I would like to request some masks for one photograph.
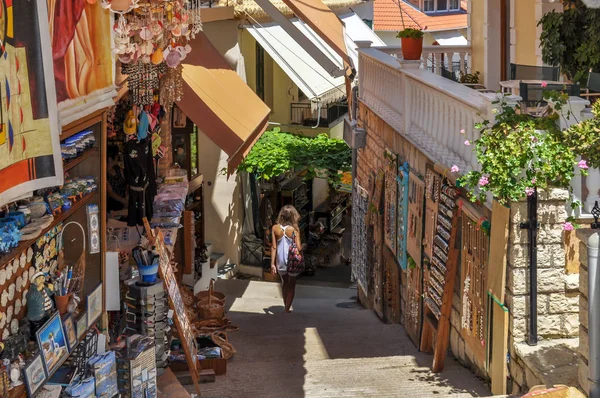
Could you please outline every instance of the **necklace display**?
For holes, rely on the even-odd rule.
[[[114,28],[114,52],[123,66],[123,73],[128,75],[127,82],[134,98],[134,103],[141,105],[153,104],[154,93],[161,92],[161,104],[167,106],[181,99],[183,83],[181,63],[192,50],[190,43],[202,29],[201,0],[101,0],[101,6],[118,15]]]

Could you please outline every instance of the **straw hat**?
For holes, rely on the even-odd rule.
[[[127,115],[125,119],[123,129],[125,134],[128,135],[133,135],[137,133],[137,119],[134,114],[132,109],[127,114]]]

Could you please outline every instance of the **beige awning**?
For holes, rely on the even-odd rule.
[[[347,51],[345,40],[344,24],[336,14],[321,0],[282,0],[301,20],[312,28],[343,60],[346,70],[346,75],[349,76],[353,75],[355,67]]]
[[[270,110],[246,84],[229,65],[225,59],[212,44],[202,31],[191,44],[193,50],[185,59],[183,63],[183,78],[184,82],[182,100],[176,104],[198,127],[204,133],[229,155],[228,164],[228,173],[232,174],[267,127]]]

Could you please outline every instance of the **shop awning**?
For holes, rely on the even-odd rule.
[[[295,41],[279,24],[271,23],[249,25],[245,27],[249,32],[281,68],[287,75],[313,103],[314,108],[319,101],[322,106],[335,102],[347,96],[344,77],[334,78]],[[354,41],[361,40],[371,40],[374,45],[386,45],[383,41],[376,36],[356,14],[352,13],[341,17],[348,28],[343,37],[350,58],[354,65],[358,65],[358,55]],[[344,61],[330,45],[307,24],[300,20],[293,18],[292,23],[299,30],[329,58],[343,69]]]
[[[228,171],[231,175],[267,127],[270,110],[246,84],[229,65],[225,59],[212,44],[203,32],[199,33],[191,44],[192,52],[184,59],[182,76],[184,81],[182,100],[177,103],[180,108],[198,127],[204,133],[229,155],[228,164]]]
[[[348,54],[346,45],[344,24],[332,10],[320,0],[282,0],[297,16],[314,30],[341,58],[345,67],[347,76],[353,76],[353,70],[356,66]]]
[[[448,31],[431,32],[437,42],[441,46],[451,46],[468,45],[467,39],[456,30],[452,30]]]

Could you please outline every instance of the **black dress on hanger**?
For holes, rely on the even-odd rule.
[[[150,222],[153,212],[153,201],[157,191],[156,180],[150,139],[138,140],[134,139],[129,141],[125,144],[125,153],[124,157],[125,175],[129,188],[128,222],[128,226],[143,225],[143,218],[146,217]]]

